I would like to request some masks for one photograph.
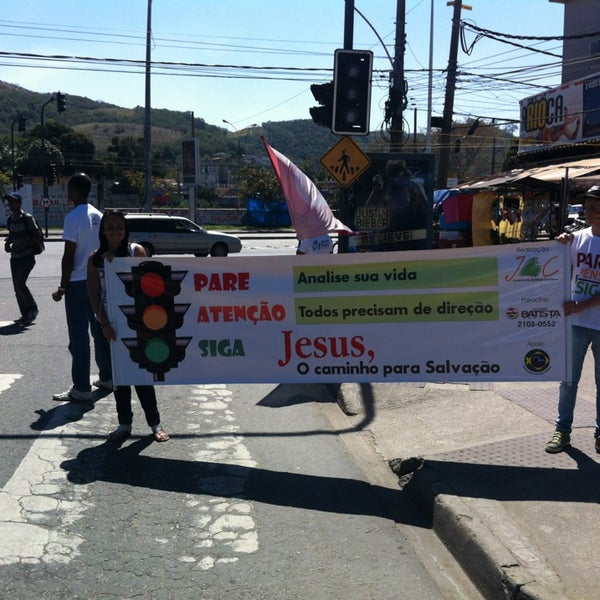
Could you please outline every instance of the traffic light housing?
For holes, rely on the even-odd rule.
[[[20,189],[24,184],[24,175],[20,173],[17,173],[16,176],[16,183],[17,189]]]
[[[174,299],[181,291],[180,283],[188,272],[184,271],[173,272],[170,266],[157,261],[144,261],[131,268],[131,273],[118,273],[119,277],[124,284],[126,293],[134,299],[134,305],[119,306],[127,318],[128,326],[138,334],[136,338],[121,338],[129,351],[131,359],[144,369],[153,374],[154,381],[164,381],[166,372],[175,367],[185,358],[185,351],[192,337],[177,337],[176,330],[182,326],[184,315],[191,304],[175,304]]]
[[[312,84],[310,87],[312,93],[319,106],[311,107],[309,110],[311,117],[316,124],[331,129],[332,127],[333,111],[333,82],[328,82],[323,84]]]
[[[24,115],[20,115],[18,121],[18,132],[22,133],[26,131],[26,118]]]
[[[59,113],[64,112],[66,109],[66,98],[65,94],[59,92],[56,94],[57,110]]]
[[[372,63],[373,55],[371,51],[337,49],[335,53],[334,68],[333,116],[332,131],[337,134],[344,135],[367,135],[369,131]]]

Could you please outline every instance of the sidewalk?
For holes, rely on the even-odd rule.
[[[558,391],[558,383],[434,384],[343,384],[337,401],[352,423],[368,432],[377,451],[399,477],[399,483],[431,517],[433,529],[488,599],[589,600],[600,597],[600,570],[597,566],[598,532],[600,528],[600,456],[594,450],[595,390],[591,354],[586,360],[575,413],[572,447],[557,455],[546,454],[544,446],[553,433]]]

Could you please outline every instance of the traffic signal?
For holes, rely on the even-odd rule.
[[[130,273],[118,273],[119,277],[124,284],[126,293],[134,299],[134,305],[119,306],[127,318],[128,326],[137,333],[137,338],[121,338],[129,351],[131,359],[144,369],[153,374],[154,381],[164,381],[166,372],[175,367],[185,358],[185,351],[192,337],[177,337],[176,330],[183,325],[183,317],[191,304],[175,304],[174,299],[181,291],[180,283],[188,272],[184,271],[173,272],[170,266],[157,261],[144,261],[132,268]]]
[[[332,125],[333,111],[333,82],[329,82],[322,84],[313,84],[310,86],[311,92],[320,106],[312,107],[309,110],[311,117],[316,124],[331,129]]]
[[[57,110],[59,113],[64,112],[66,109],[66,99],[65,94],[59,92],[56,94]]]
[[[47,182],[49,186],[51,186],[55,184],[57,180],[57,175],[56,164],[54,163],[49,163],[48,166]]]
[[[20,173],[17,173],[16,176],[16,183],[17,189],[20,189],[24,184],[24,175]]]
[[[22,133],[26,131],[26,118],[23,114],[19,116],[18,125],[18,131]]]
[[[333,123],[332,128],[333,133],[344,135],[367,135],[369,131],[372,63],[373,55],[371,51],[346,50],[335,50],[334,73]]]

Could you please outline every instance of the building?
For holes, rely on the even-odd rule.
[[[563,84],[584,78],[596,73],[600,73],[600,12],[597,0],[548,0],[552,2],[564,4],[564,17],[563,34],[566,38],[563,43],[563,59],[561,84]],[[589,33],[589,37],[576,37]]]

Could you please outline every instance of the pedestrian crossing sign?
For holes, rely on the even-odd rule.
[[[371,165],[371,160],[350,137],[344,136],[326,152],[320,161],[322,165],[341,187],[347,187],[363,173]]]

